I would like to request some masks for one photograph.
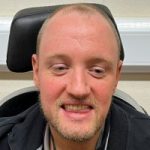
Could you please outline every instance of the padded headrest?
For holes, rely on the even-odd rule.
[[[14,72],[23,72],[30,71],[32,70],[31,57],[34,52],[35,54],[36,48],[36,42],[38,33],[42,25],[46,18],[58,8],[63,6],[65,5],[56,5],[58,6],[53,6],[39,7],[24,9],[18,12],[14,17],[11,26],[10,32],[8,45],[7,60],[7,65],[10,70]],[[115,26],[119,36],[120,37],[116,24],[112,15],[108,8],[103,5],[97,4],[92,4],[95,5],[106,13],[112,21]],[[123,47],[121,41],[121,52],[120,59],[123,60],[124,58],[124,52]]]

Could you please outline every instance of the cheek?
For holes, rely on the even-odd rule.
[[[111,102],[114,89],[114,87],[113,82],[112,84],[110,80],[110,82],[108,81],[104,82],[106,81],[104,81],[100,82],[98,84],[98,82],[94,84],[93,89],[94,94],[96,99],[97,99],[97,104],[99,113],[104,114],[106,115],[109,109]]]
[[[49,77],[44,76],[43,78],[41,75],[40,82],[40,90],[41,100],[46,102],[47,103],[52,103],[56,101],[60,96],[61,95],[64,88],[64,83],[60,82],[60,81],[55,79],[48,76]]]
[[[42,108],[45,115],[45,116],[49,117],[50,116],[56,112],[57,112],[57,100],[60,98],[62,86],[61,86],[60,82],[58,82],[55,80],[48,77],[49,78],[44,77],[40,79],[40,99]]]
[[[104,80],[102,81],[101,79],[101,81],[93,83],[93,87],[92,85],[93,89],[94,92],[95,90],[95,94],[98,95],[99,98],[104,98],[104,100],[108,99],[108,98],[112,97],[115,85],[115,82],[114,82],[110,80]]]

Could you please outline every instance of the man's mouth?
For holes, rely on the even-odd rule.
[[[94,109],[95,109],[94,105],[93,105],[89,103],[81,103],[78,102],[74,103],[61,103],[61,105],[59,105],[62,111],[60,111],[64,118],[66,118],[70,120],[78,121],[82,122],[86,120],[89,120],[93,115]]]
[[[89,105],[77,104],[64,104],[60,107],[62,108],[66,111],[79,112],[85,112],[90,110],[94,108],[93,107]]]

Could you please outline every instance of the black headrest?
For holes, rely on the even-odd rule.
[[[14,72],[23,72],[30,71],[32,70],[31,57],[34,52],[35,54],[36,49],[36,45],[37,35],[45,19],[58,8],[63,6],[65,5],[56,5],[58,6],[53,6],[39,7],[24,9],[18,12],[14,17],[11,26],[10,32],[8,45],[7,60],[7,65],[10,70]],[[103,5],[97,4],[92,4],[97,6],[98,8],[103,10],[109,17],[112,21],[115,26],[119,36],[120,37],[116,24],[112,15],[108,8]],[[123,60],[124,58],[124,52],[123,47],[121,42],[121,52],[120,59]]]

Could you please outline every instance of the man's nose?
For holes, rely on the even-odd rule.
[[[67,85],[67,90],[68,94],[74,97],[75,98],[80,99],[84,99],[88,97],[90,93],[90,86],[86,77],[85,73],[81,72],[83,71],[77,71],[79,72],[75,71],[77,72],[72,72],[71,77],[70,76],[69,81]]]

